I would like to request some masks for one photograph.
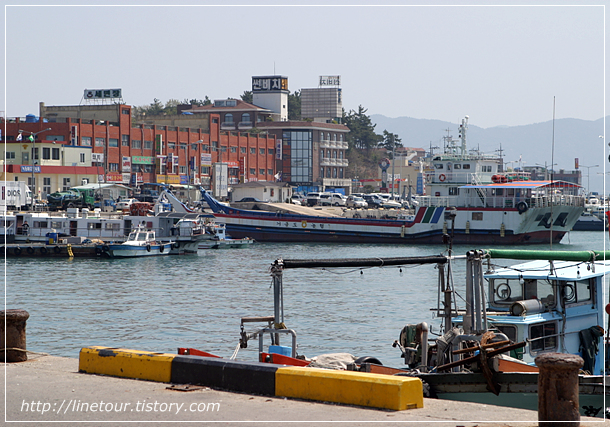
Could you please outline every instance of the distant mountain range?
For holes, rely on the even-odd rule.
[[[499,148],[503,150],[504,163],[512,162],[508,167],[518,167],[520,157],[524,166],[547,165],[550,170],[552,162],[556,164],[555,169],[575,170],[575,158],[578,158],[585,189],[589,179],[591,191],[603,192],[604,172],[610,173],[610,164],[608,160],[608,146],[600,136],[604,134],[603,119],[592,121],[576,119],[556,119],[554,133],[554,162],[553,160],[553,121],[517,126],[498,126],[486,129],[476,126],[472,121],[468,124],[467,141],[468,149],[477,149],[486,154],[499,154]],[[440,147],[433,151],[440,154],[443,148],[443,136],[447,136],[447,129],[454,138],[458,138],[458,124],[439,120],[419,119],[407,117],[390,118],[382,115],[370,115],[372,123],[376,124],[375,130],[378,135],[386,130],[399,136],[404,146],[424,148],[428,152],[431,146]],[[600,167],[585,168],[595,165]],[[610,184],[610,178],[605,180]]]

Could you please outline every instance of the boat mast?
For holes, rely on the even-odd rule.
[[[553,188],[553,173],[549,176],[551,177],[550,184],[551,188],[550,207],[550,247],[552,250],[553,236],[553,208],[555,192]],[[552,134],[552,155],[551,164],[553,168],[554,162],[554,142],[555,120],[555,95],[553,101],[553,111]]]

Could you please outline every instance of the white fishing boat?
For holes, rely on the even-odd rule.
[[[560,181],[532,181],[523,173],[508,173],[503,170],[502,159],[496,156],[468,152],[466,145],[467,119],[460,126],[460,140],[446,139],[445,153],[428,157],[430,169],[421,173],[418,183],[429,190],[429,195],[416,197],[418,204],[411,216],[399,218],[367,218],[309,215],[240,209],[220,204],[208,194],[202,194],[218,220],[226,223],[228,233],[235,238],[251,237],[258,241],[281,242],[312,242],[414,244],[442,244],[450,230],[455,244],[484,245],[502,245],[559,243],[566,233],[570,231],[584,210],[584,198],[579,185]]]
[[[204,240],[199,242],[198,249],[220,249],[243,248],[249,248],[255,241],[252,239],[247,237],[240,239],[234,239],[227,236],[226,231],[226,227],[224,223],[211,222],[206,227],[207,234],[215,236],[211,239]]]
[[[127,240],[123,243],[117,244],[100,245],[99,247],[103,253],[113,258],[122,257],[133,257],[152,256],[169,255],[173,242],[162,243],[156,240],[154,231],[145,229],[144,227],[139,227],[130,233]]]

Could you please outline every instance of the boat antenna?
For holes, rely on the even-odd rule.
[[[550,177],[551,197],[550,210],[550,249],[552,249],[553,237],[553,211],[554,199],[555,193],[553,187],[553,174],[555,173],[551,172]],[[554,156],[554,145],[555,123],[555,95],[553,101],[553,110],[552,133],[552,158],[551,160],[552,170],[553,172]]]

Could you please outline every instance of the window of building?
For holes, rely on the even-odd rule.
[[[39,158],[39,148],[37,147],[31,149],[32,154],[32,158],[35,160],[38,160]]]
[[[344,177],[344,170],[343,168],[339,168],[339,178],[343,179]]]
[[[333,158],[336,159],[337,157],[337,151],[335,150],[333,150]]]
[[[331,169],[333,169],[329,167],[327,168],[326,169],[326,176],[327,178],[331,178],[331,171],[332,173]]]
[[[265,169],[261,168],[259,170],[259,175],[265,175]]]
[[[32,181],[32,177],[28,177],[28,180],[27,180],[29,188],[34,188],[36,183],[36,180],[35,177]],[[64,192],[66,190],[65,186],[64,188]],[[69,190],[69,187],[68,188]]]
[[[81,136],[81,145],[84,146],[91,146],[92,140],[92,138],[91,137],[87,137],[83,136],[82,138]]]
[[[332,136],[332,140],[336,142],[337,140],[337,134],[333,134]]]
[[[209,175],[210,173],[210,167],[208,166],[202,166],[201,169],[201,174]]]
[[[270,148],[268,150],[268,154],[271,155],[275,154],[274,153],[274,149]]]
[[[95,139],[95,146],[101,147],[105,146],[105,138],[101,138],[97,137]]]
[[[175,142],[168,142],[167,146],[168,150],[174,150],[175,148]]]
[[[246,123],[250,123],[250,114],[248,113],[243,113],[242,116],[242,122]]]
[[[237,151],[237,147],[232,146],[231,148],[230,146],[230,152],[232,153],[236,153]]]
[[[63,187],[62,191],[66,191],[70,189],[71,187],[71,179],[68,177],[64,177],[63,180]]]
[[[191,150],[197,151],[196,150],[198,149],[198,145],[196,143],[192,143],[194,144],[191,144]]]
[[[140,140],[132,140],[132,148],[135,149],[141,149],[142,147],[142,141]]]
[[[43,177],[43,196],[47,197],[46,196],[46,195],[51,193],[51,178],[49,177]]]
[[[115,172],[119,170],[119,163],[109,163],[108,165],[109,171]]]
[[[6,152],[6,157],[7,161],[9,159],[14,159],[16,158],[15,154],[17,153],[14,152]]]
[[[339,151],[339,159],[343,159],[344,153],[343,151]]]
[[[129,109],[122,109],[121,112],[123,114],[129,115],[130,111]]]
[[[240,147],[240,153],[245,154],[246,152],[246,147]]]
[[[324,177],[324,167],[321,167],[320,170],[320,177]]]
[[[256,173],[256,172],[255,168],[250,168],[249,171],[250,171],[250,175],[255,175]]]
[[[326,150],[322,149],[320,151],[320,157],[323,158],[324,158],[325,151]]]
[[[212,120],[212,123],[217,124],[218,122],[218,118],[214,117]]]
[[[129,135],[121,135],[121,141],[122,141],[121,145],[124,146],[129,146],[129,139],[130,139]]]
[[[206,144],[202,144],[201,149],[204,152],[209,152],[210,150],[210,146]]]
[[[185,143],[180,143],[180,149],[182,150],[186,150],[186,148],[187,144]]]
[[[181,175],[185,175],[187,174],[187,170],[186,166],[179,166],[179,172]]]
[[[327,150],[327,154],[326,157],[330,159],[331,157],[331,150]]]
[[[252,147],[250,149],[250,154],[256,154],[256,148]]]
[[[143,165],[144,171],[144,172],[148,173],[152,173],[154,170],[154,165]]]
[[[218,151],[218,141],[212,141],[212,151]]]
[[[149,140],[144,140],[144,149],[148,150],[153,148],[153,141]]]
[[[339,141],[342,142],[343,140],[343,134],[339,134]]]
[[[59,147],[53,147],[52,150],[52,156],[51,156],[53,160],[59,160],[60,158],[60,151]]]
[[[265,155],[265,150],[264,148],[260,148],[259,150],[259,154],[261,155]]]
[[[110,138],[109,141],[109,147],[118,147],[118,139],[116,138]]]
[[[43,147],[42,153],[43,159],[48,160],[50,159],[50,147]]]
[[[233,119],[233,114],[229,113],[225,114],[225,123],[230,124],[234,122]]]
[[[179,165],[176,161],[176,163],[172,163],[172,173],[174,174],[178,174],[179,169]]]
[[[80,163],[85,163],[86,159],[85,153],[79,153],[80,155]]]
[[[267,169],[267,175],[271,175],[269,176],[273,175],[273,169]]]
[[[333,176],[331,177],[336,178],[337,178],[337,168],[333,168]]]

